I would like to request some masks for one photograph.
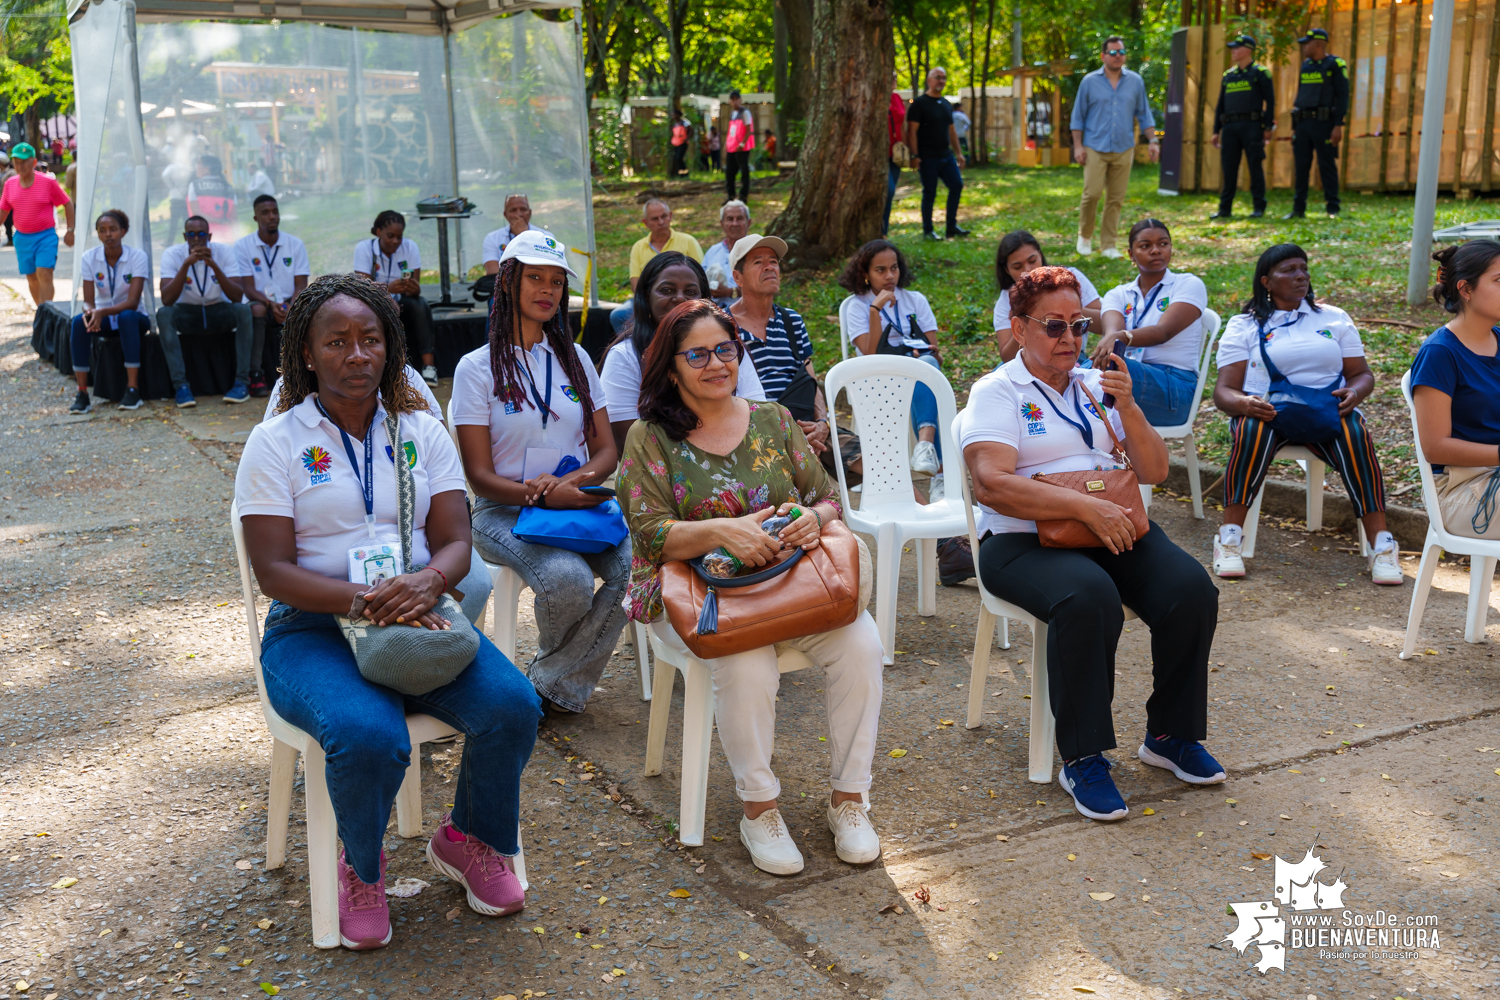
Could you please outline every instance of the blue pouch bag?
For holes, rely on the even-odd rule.
[[[1266,332],[1263,324],[1259,329],[1259,346],[1264,365],[1270,378],[1267,399],[1278,413],[1271,425],[1275,431],[1294,444],[1309,444],[1333,441],[1338,435],[1342,427],[1338,398],[1331,394],[1342,384],[1342,376],[1325,387],[1299,386],[1289,381],[1270,360],[1266,347]]]
[[[616,500],[609,499],[592,508],[560,509],[531,506],[522,509],[512,533],[515,537],[530,543],[555,547],[583,554],[598,554],[619,545],[629,533],[621,508]],[[580,463],[572,456],[566,456],[553,474],[560,477],[579,468]]]

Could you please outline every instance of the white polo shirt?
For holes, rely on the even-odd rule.
[[[226,301],[213,268],[206,262],[190,265],[181,291],[174,305],[209,305]],[[208,245],[214,261],[225,275],[232,278],[245,277],[248,273],[242,265],[239,253],[233,245],[210,241]],[[163,251],[160,261],[160,278],[168,281],[173,280],[187,258],[190,247],[184,242],[174,244]]]
[[[290,302],[295,294],[295,277],[310,275],[310,262],[304,243],[298,238],[281,231],[271,244],[263,243],[257,231],[236,241],[234,246],[241,259],[242,273],[254,276],[256,291],[270,298],[273,287],[280,297],[275,300],[283,304]]]
[[[1350,316],[1338,307],[1320,304],[1316,313],[1303,301],[1295,311],[1274,311],[1265,325],[1267,334],[1267,353],[1282,375],[1295,385],[1322,388],[1338,380],[1342,387],[1343,358],[1365,356],[1360,334]],[[1248,360],[1243,386],[1244,393],[1262,395],[1269,389],[1270,378],[1260,355],[1258,327],[1253,315],[1241,313],[1229,318],[1218,345],[1216,361],[1219,368]]]
[[[738,287],[734,280],[729,260],[729,250],[722,239],[715,242],[705,250],[702,262],[705,273],[712,265],[717,265],[723,270],[723,280],[718,288],[712,293],[715,298],[738,298]]]
[[[120,258],[111,266],[105,257],[105,248],[101,245],[92,246],[82,254],[80,266],[83,280],[94,282],[94,308],[104,308],[123,304],[128,300],[130,287],[134,278],[149,279],[150,261],[145,252],[138,248],[122,244]]]
[[[386,284],[409,277],[410,272],[420,269],[421,263],[420,253],[414,241],[404,236],[395,254],[387,255],[381,251],[378,238],[372,236],[357,243],[353,251],[353,270],[371,277],[376,283]]]
[[[444,422],[442,407],[420,373],[410,365],[406,365],[405,372],[408,383],[421,391],[428,404],[428,410],[440,423]],[[274,409],[279,399],[283,379],[279,374],[270,391],[263,419],[268,422],[274,415]]]
[[[531,397],[532,383],[523,376],[522,389],[528,400],[519,404],[500,401],[495,394],[490,347],[486,345],[464,356],[455,369],[450,409],[453,426],[475,425],[488,427],[495,473],[502,478],[522,482],[527,448],[558,449],[559,457],[574,456],[581,465],[588,463],[590,439],[586,433],[581,395],[576,391],[550,347],[544,340],[528,352],[510,346],[535,381],[535,390],[546,400],[549,360],[552,379],[551,411],[557,415],[543,426],[541,409]],[[605,409],[604,390],[592,362],[581,346],[574,346],[594,409]]]
[[[506,226],[488,233],[484,238],[482,244],[482,263],[499,262],[501,256],[514,235],[507,222]],[[533,225],[528,227],[527,231],[541,233],[552,238],[553,234],[539,227]]]
[[[1208,306],[1206,287],[1198,277],[1168,269],[1159,283],[1160,291],[1154,285],[1150,292],[1142,293],[1137,280],[1117,286],[1105,294],[1101,307],[1101,313],[1114,312],[1123,316],[1126,331],[1158,323],[1171,304],[1183,301],[1198,308],[1200,316],[1164,344],[1127,349],[1127,358],[1150,364],[1181,369],[1197,374],[1203,334],[1202,313]]]
[[[294,408],[254,427],[249,436],[236,474],[235,494],[241,515],[289,516],[294,521],[298,566],[329,578],[348,580],[348,550],[367,538],[361,480],[364,458],[363,441],[350,438],[360,470],[356,473],[344,448],[339,429],[321,414],[312,395]],[[401,417],[403,453],[414,474],[417,500],[413,534],[413,560],[418,566],[430,560],[424,525],[433,495],[467,489],[457,449],[443,424],[424,411]],[[374,510],[377,534],[398,538],[396,476],[382,409],[378,405],[371,430],[374,437]]]
[[[1097,400],[1102,400],[1102,373],[1096,369],[1074,368],[1067,392],[1062,396],[1035,378],[1024,365],[1024,352],[980,379],[972,387],[962,417],[958,443],[961,449],[978,442],[1000,442],[1018,450],[1016,476],[1120,468],[1111,452],[1113,444],[1099,414],[1077,384],[1082,381]],[[1035,522],[1007,516],[980,505],[982,516],[977,530],[981,533],[1036,532]],[[1122,443],[1126,439],[1118,413],[1108,409],[1108,417]],[[1092,436],[1092,446],[1079,428],[1087,426]]]
[[[993,311],[993,330],[998,331],[1011,331],[1010,307],[1010,288],[999,292]],[[1100,298],[1096,288],[1086,276],[1077,268],[1070,267],[1066,269],[1079,280],[1081,305],[1087,306]]]
[[[601,379],[605,400],[611,422],[639,419],[639,406],[641,382],[640,358],[636,355],[632,341],[627,338],[608,350],[602,370]],[[735,395],[748,400],[760,402],[767,401],[764,389],[756,371],[753,360],[747,352],[740,362]]]
[[[894,325],[903,337],[909,338],[911,329],[910,318],[915,316],[919,330],[924,333],[936,332],[938,325],[934,314],[924,294],[906,289],[899,288],[895,290],[894,301],[883,310],[883,328]],[[875,293],[868,291],[853,297],[864,308],[852,308],[848,312],[846,333],[858,356],[865,353],[856,346],[857,338],[869,332],[869,309],[876,299]]]

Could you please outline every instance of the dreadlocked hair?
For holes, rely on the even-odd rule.
[[[281,339],[281,387],[275,408],[277,414],[295,407],[318,389],[316,375],[307,365],[303,356],[321,308],[337,296],[347,296],[369,307],[381,324],[386,340],[386,359],[378,389],[381,400],[386,407],[402,414],[421,412],[429,408],[425,397],[406,377],[406,335],[395,305],[386,292],[361,273],[324,275],[309,283],[288,308]]]
[[[488,337],[494,394],[497,399],[518,406],[524,404],[536,410],[536,404],[526,391],[521,370],[523,361],[513,348],[520,318],[519,299],[524,263],[517,258],[501,263],[495,282],[488,321]],[[586,437],[594,434],[593,408],[588,379],[575,349],[567,318],[568,290],[565,277],[556,312],[542,327],[543,337],[559,361],[570,384],[579,397]]]

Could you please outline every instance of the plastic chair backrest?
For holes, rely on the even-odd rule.
[[[852,347],[848,333],[848,322],[849,310],[859,305],[855,296],[851,294],[842,301],[838,309],[838,319],[841,343],[841,360],[846,360],[850,357]]]
[[[241,516],[236,501],[231,504],[230,516],[242,591],[242,598],[252,651],[254,672],[262,705],[269,710],[270,706],[261,669],[261,637],[258,615],[255,605],[254,588]]]
[[[993,597],[977,574],[977,561],[979,550],[979,539],[977,534],[976,507],[974,503],[969,471],[962,451],[955,448],[951,458],[945,457],[945,487],[951,490],[951,483],[956,478],[961,487],[961,495],[966,514],[968,531],[971,550],[976,560],[976,578],[982,602],[994,601]],[[957,414],[950,423],[950,436],[956,441],[960,433],[962,414]]]
[[[920,381],[931,389],[937,400],[939,437],[943,456],[951,456],[956,450],[950,427],[957,410],[953,389],[939,369],[915,359],[893,355],[872,355],[848,359],[837,364],[825,375],[825,394],[831,410],[840,392],[846,391],[859,432],[863,464],[862,509],[884,502],[912,503],[914,497],[908,445],[911,401],[915,384]],[[843,503],[850,504],[842,462],[836,464]]]
[[[1206,378],[1214,353],[1214,346],[1222,327],[1222,320],[1218,313],[1211,309],[1205,309],[1200,320],[1204,331],[1198,367],[1198,393],[1197,398],[1201,398],[1201,394],[1206,382]]]
[[[1442,514],[1431,466],[1423,452],[1411,384],[1411,371],[1409,370],[1402,375],[1401,390],[1408,409],[1412,425],[1415,453],[1421,479],[1423,499],[1430,523],[1440,535],[1446,536],[1448,533],[1442,521]]]

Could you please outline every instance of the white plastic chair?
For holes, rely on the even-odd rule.
[[[329,949],[340,946],[337,901],[337,824],[326,782],[325,752],[316,739],[282,719],[269,702],[261,667],[261,634],[242,523],[236,502],[231,509],[231,521],[259,700],[273,743],[269,786],[265,869],[270,870],[284,866],[295,766],[299,750],[304,756],[305,794],[309,884],[313,939],[316,948]],[[428,714],[407,714],[411,759],[396,798],[397,835],[412,839],[422,834],[420,744],[457,733],[455,729]],[[514,859],[514,870],[524,891],[528,886],[523,849]]]
[[[1050,708],[1047,647],[1048,625],[1022,608],[998,598],[987,590],[980,575],[978,566],[979,544],[969,474],[962,453],[956,453],[949,466],[951,477],[960,483],[970,543],[975,560],[975,575],[981,598],[970,677],[966,727],[972,729],[981,726],[989,661],[996,619],[1000,618],[1006,629],[1001,648],[1009,649],[1008,618],[1028,622],[1032,632],[1032,660],[1030,668],[1029,781],[1046,784],[1053,780],[1055,736],[1055,719]],[[1126,621],[1138,618],[1135,612],[1122,605]]]
[[[510,567],[489,562],[481,557],[481,561],[491,576],[492,586],[491,640],[514,663],[520,594],[525,585],[521,577]],[[650,669],[644,626],[636,622],[633,641],[642,688],[642,700],[650,701],[652,692]],[[446,414],[448,428],[457,448],[456,427],[452,424],[451,399]]]
[[[849,360],[852,346],[848,332],[850,311],[855,308],[866,308],[852,293],[840,303],[837,314],[840,334],[841,360]]]
[[[1188,419],[1179,425],[1161,426],[1155,428],[1164,441],[1185,439],[1185,458],[1195,519],[1203,519],[1202,486],[1200,479],[1194,425],[1210,365],[1214,356],[1214,346],[1221,327],[1221,318],[1213,309],[1205,309],[1199,321],[1203,332],[1193,410]],[[1141,485],[1141,492],[1144,506],[1149,509],[1152,495],[1152,486]]]
[[[1470,644],[1484,641],[1489,602],[1497,560],[1500,556],[1500,541],[1476,539],[1452,534],[1445,528],[1431,466],[1423,453],[1408,371],[1402,378],[1402,392],[1410,411],[1418,467],[1420,471],[1424,504],[1427,511],[1429,523],[1412,598],[1403,648],[1399,655],[1402,660],[1411,658],[1416,646],[1421,622],[1437,565],[1442,553],[1469,555],[1471,559],[1471,575],[1464,638]]]
[[[1296,461],[1304,470],[1307,485],[1306,510],[1307,531],[1312,532],[1320,531],[1322,524],[1326,464],[1306,447],[1298,445],[1287,445],[1278,450],[1272,461]],[[1242,553],[1244,558],[1253,558],[1262,501],[1265,492],[1264,485],[1255,497],[1248,512],[1243,534]],[[1356,519],[1357,533],[1360,541],[1362,556],[1370,556],[1370,546],[1362,521]]]
[[[927,385],[936,395],[941,449],[946,464],[959,454],[952,431],[957,406],[952,388],[940,370],[915,359],[889,355],[872,355],[841,361],[825,375],[825,393],[831,409],[840,392],[846,391],[859,426],[863,459],[863,482],[859,509],[853,508],[842,462],[835,463],[845,521],[851,529],[877,538],[875,615],[887,665],[893,664],[897,590],[902,550],[908,540],[914,540],[917,559],[917,614],[924,616],[936,615],[937,539],[960,534],[964,530],[965,514],[951,494],[933,504],[918,504],[914,496],[907,446],[909,432],[911,395],[917,381]]]

